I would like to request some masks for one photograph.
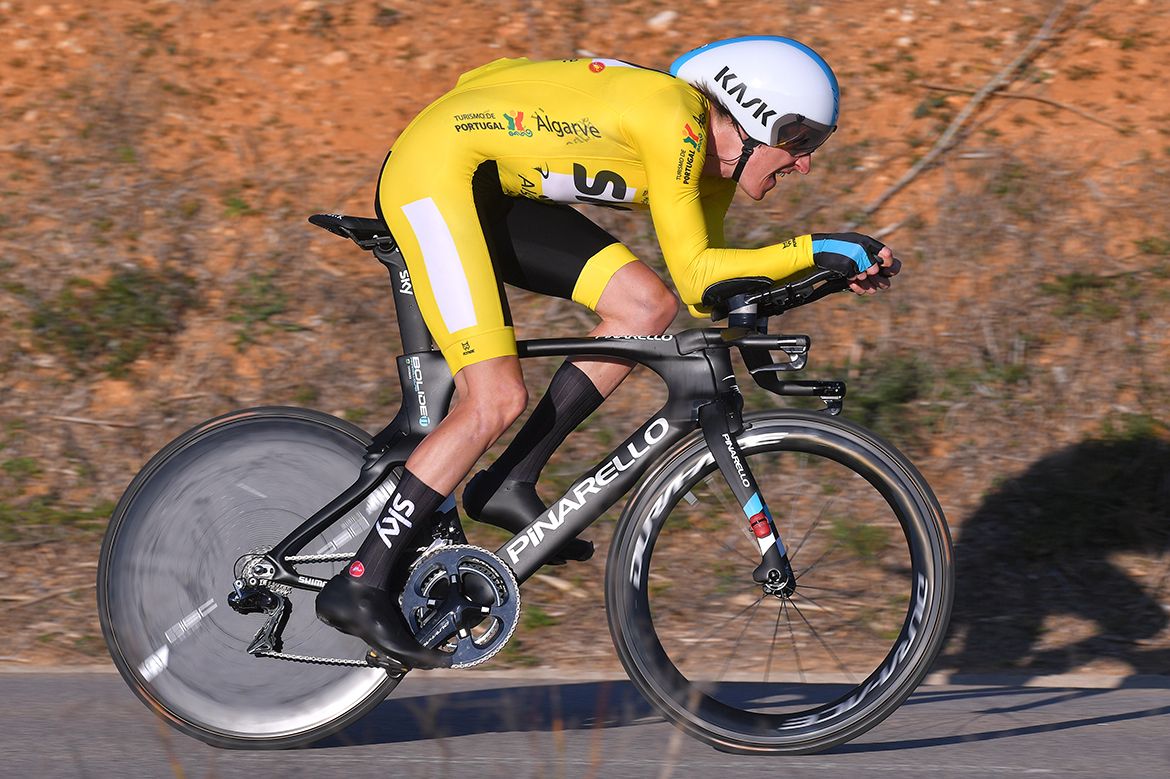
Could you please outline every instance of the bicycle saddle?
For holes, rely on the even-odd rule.
[[[334,214],[316,214],[309,217],[308,221],[312,224],[327,230],[335,234],[352,240],[364,249],[372,249],[375,245],[388,244],[391,249],[395,242],[387,225],[380,218],[368,218]]]

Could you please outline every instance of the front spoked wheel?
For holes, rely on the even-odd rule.
[[[355,481],[370,438],[357,427],[334,417],[303,409],[265,408],[236,412],[188,431],[153,458],[130,485],[112,516],[99,561],[98,604],[103,633],[116,666],[138,697],[175,727],[206,742],[222,747],[273,748],[304,745],[344,726],[378,704],[399,680],[364,664],[365,643],[327,627],[315,617],[315,592],[274,586],[271,613],[238,613],[227,602],[238,573]],[[303,553],[322,556],[355,548],[386,500],[385,485],[307,545]],[[278,651],[319,662],[293,662],[248,653],[258,632],[271,621],[280,623]],[[314,562],[297,567],[309,576],[328,580],[344,562]]]
[[[607,573],[607,602],[611,631],[620,657],[635,684],[675,725],[719,749],[744,753],[806,753],[819,751],[856,737],[887,717],[921,681],[941,646],[949,618],[953,592],[953,560],[949,534],[942,511],[922,476],[893,447],[855,425],[821,414],[785,410],[748,416],[738,442],[783,535],[796,576],[796,591],[790,596],[766,594],[750,575],[760,561],[757,543],[701,435],[695,434],[649,476],[623,513],[611,550]]]

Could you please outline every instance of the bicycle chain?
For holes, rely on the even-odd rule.
[[[301,655],[272,651],[257,652],[254,656],[304,663],[336,666],[371,667],[365,660],[358,660]]]
[[[334,562],[347,562],[355,556],[356,552],[351,553],[337,553],[310,555],[304,555],[288,556],[283,559],[287,563],[311,563]]]

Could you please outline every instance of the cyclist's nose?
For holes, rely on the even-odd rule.
[[[811,154],[807,154],[796,158],[794,163],[795,167],[802,175],[806,175],[810,172],[811,166]]]

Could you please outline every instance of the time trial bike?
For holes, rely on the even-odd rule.
[[[839,416],[846,390],[842,381],[790,379],[807,361],[809,337],[768,333],[769,318],[845,288],[844,279],[825,271],[788,283],[739,278],[713,285],[703,297],[716,325],[659,336],[539,339],[518,343],[520,358],[575,355],[617,358],[645,365],[666,383],[666,403],[514,536],[492,551],[466,542],[453,496],[441,507],[425,548],[394,583],[401,608],[421,644],[447,652],[454,669],[479,665],[500,652],[520,624],[521,584],[635,486],[615,529],[606,562],[605,606],[616,653],[635,686],[668,720],[717,749],[742,753],[807,753],[825,749],[862,734],[894,711],[922,680],[945,638],[954,587],[952,545],[941,507],[923,477],[892,444]],[[114,511],[102,547],[97,579],[101,626],[114,662],[133,692],[171,725],[212,745],[273,749],[303,745],[343,728],[379,704],[402,679],[407,669],[315,619],[314,595],[351,557],[390,497],[411,451],[447,412],[455,385],[421,318],[403,257],[381,220],[316,214],[309,221],[370,250],[390,271],[404,354],[396,359],[403,404],[391,423],[373,436],[347,421],[307,408],[267,407],[236,411],[198,425],[163,448],[134,478]],[[781,408],[745,413],[733,352],[758,386],[779,396],[812,398],[819,410]]]

